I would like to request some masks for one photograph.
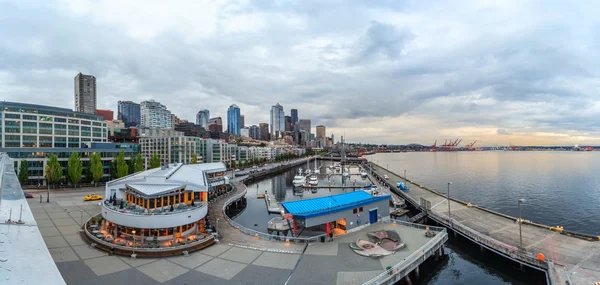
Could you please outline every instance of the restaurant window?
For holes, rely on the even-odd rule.
[[[359,212],[363,212],[363,207],[359,207]]]

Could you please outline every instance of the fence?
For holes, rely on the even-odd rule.
[[[291,242],[296,243],[301,243],[305,244],[315,242],[317,242],[320,238],[325,236],[325,234],[307,238],[282,236],[268,234],[250,229],[247,228],[241,225],[230,218],[225,214],[224,217],[231,226],[239,230],[243,233],[263,239],[271,241]],[[239,184],[244,187],[243,191],[233,196],[223,204],[223,212],[225,212],[226,207],[235,201],[243,197],[247,193],[247,189],[245,185]]]
[[[428,258],[446,242],[448,238],[447,232],[445,228],[409,223],[404,221],[391,219],[383,219],[382,221],[386,223],[394,223],[410,227],[422,229],[429,229],[438,233],[419,249],[415,251],[399,263],[370,280],[362,284],[381,284],[388,283],[392,284],[407,275]]]

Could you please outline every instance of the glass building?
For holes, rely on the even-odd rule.
[[[278,139],[285,130],[285,117],[283,109],[283,107],[278,103],[272,107],[270,115],[271,123],[270,121],[271,127],[271,140],[275,140]]]
[[[210,113],[209,110],[205,109],[199,111],[196,116],[196,124],[201,126],[202,127],[206,130],[208,130],[208,125],[210,117]]]
[[[166,106],[160,103],[153,100],[145,101],[140,103],[140,113],[141,117],[140,121],[140,125],[144,127],[153,128],[172,128],[172,118],[171,113]]]
[[[29,183],[36,184],[45,184],[45,166],[49,157],[53,154],[57,155],[59,162],[63,167],[63,172],[66,176],[68,159],[72,152],[79,152],[85,174],[89,164],[89,158],[94,151],[100,153],[105,175],[108,180],[110,174],[109,170],[111,162],[121,150],[125,151],[126,159],[138,153],[139,149],[138,145],[129,143],[119,144],[107,143],[108,132],[107,125],[101,116],[77,112],[64,108],[31,104],[1,101],[0,106],[0,152],[6,152],[14,161],[14,165],[17,170],[23,160],[28,161]]]
[[[298,110],[296,109],[291,109],[291,122],[292,128],[298,121]]]
[[[131,101],[118,101],[118,119],[124,122],[126,128],[135,126],[139,126],[141,122],[140,111],[140,104],[135,103]]]
[[[232,134],[239,136],[240,134],[241,126],[240,109],[237,105],[233,104],[228,108],[227,113],[227,122],[229,133]]]

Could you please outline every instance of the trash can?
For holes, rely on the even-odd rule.
[[[320,236],[320,240],[323,244],[325,241],[325,236],[323,235],[324,236]]]

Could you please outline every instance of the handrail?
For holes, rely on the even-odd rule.
[[[103,208],[107,209],[111,211],[119,214],[137,216],[166,216],[194,211],[200,209],[209,205],[205,202],[194,202],[197,206],[190,206],[183,209],[178,209],[176,208],[172,211],[165,211],[164,214],[152,212],[147,212],[137,213],[132,210],[124,209],[114,209],[115,206],[107,205],[105,200],[102,204]]]
[[[412,270],[411,265],[413,265],[423,257],[428,252],[435,247],[439,242],[441,247],[447,238],[447,231],[445,228],[409,223],[404,221],[388,218],[386,219],[382,219],[383,222],[401,224],[405,226],[413,227],[423,229],[428,228],[429,230],[439,232],[433,238],[400,262],[363,284],[380,284],[385,282],[399,274],[403,276],[407,274]]]
[[[150,248],[136,247],[135,250],[137,252],[164,252],[176,250],[181,249],[186,249],[196,245],[200,244],[215,238],[211,235],[209,235],[203,239],[183,245],[178,245],[169,247],[157,248]],[[91,218],[84,224],[84,229],[87,236],[96,242],[113,248],[125,250],[133,250],[133,247],[124,246],[111,243],[98,238],[92,234],[88,230],[88,224]]]
[[[271,240],[276,240],[288,242],[302,243],[306,243],[317,242],[320,238],[326,236],[323,234],[317,236],[305,238],[290,236],[292,237],[268,234],[247,228],[241,225],[233,220],[225,214],[224,216],[228,223],[233,227],[239,230],[243,233],[263,239],[273,241]],[[244,187],[244,190],[238,194],[234,195],[223,204],[223,212],[225,212],[226,207],[230,204],[244,196],[247,192],[247,187],[243,184],[239,184]]]

